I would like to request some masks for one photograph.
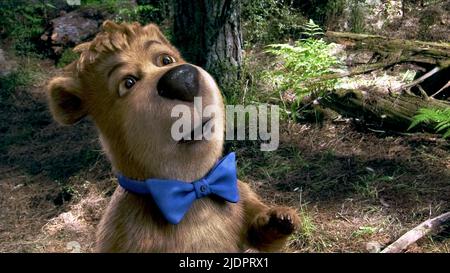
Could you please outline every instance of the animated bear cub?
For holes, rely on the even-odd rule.
[[[118,177],[119,185],[115,191],[98,227],[96,250],[100,252],[240,252],[252,249],[263,251],[277,251],[283,247],[287,239],[298,227],[299,219],[295,210],[284,207],[270,207],[261,202],[247,184],[237,180],[234,153],[222,157],[225,122],[224,107],[220,91],[211,76],[204,70],[183,60],[176,48],[172,46],[155,25],[121,24],[106,21],[101,32],[90,42],[84,43],[75,48],[81,57],[66,68],[64,74],[51,80],[48,87],[49,106],[54,117],[61,124],[73,124],[89,114],[98,129],[101,143]],[[216,115],[211,119],[203,121],[202,125],[212,124],[219,137],[192,141],[175,141],[171,134],[171,128],[174,121],[170,111],[177,105],[183,105],[194,111],[194,97],[202,97],[202,104],[214,107]]]

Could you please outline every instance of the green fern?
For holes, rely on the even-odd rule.
[[[308,23],[306,23],[302,26],[303,32],[300,33],[303,34],[309,38],[317,36],[323,35],[324,33],[320,27],[320,26],[315,23],[311,18]]]
[[[322,75],[330,73],[332,68],[338,66],[340,63],[338,59],[330,53],[330,45],[322,39],[311,38],[298,40],[293,45],[287,44],[276,44],[268,45],[265,52],[270,53],[278,57],[280,65],[276,66],[274,70],[268,70],[265,77],[275,88],[274,90],[278,95],[287,92],[295,94],[294,100],[284,104],[284,110],[289,116],[295,120],[301,117],[297,110],[301,105],[303,97],[312,94],[319,95],[325,91],[330,90],[336,85],[336,79],[325,80],[312,83],[311,80],[318,78]]]
[[[437,133],[443,133],[443,138],[447,138],[450,137],[450,108],[442,109],[422,108],[418,110],[418,114],[413,117],[413,121],[408,129],[409,130],[415,127],[420,124],[425,123],[431,123],[436,124],[434,128]]]

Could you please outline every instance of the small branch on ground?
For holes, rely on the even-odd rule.
[[[415,80],[410,83],[401,86],[395,91],[406,90],[407,90],[421,83],[425,80],[441,70],[441,68],[440,67],[436,67],[434,68],[422,76]]]
[[[381,253],[399,253],[405,250],[409,246],[426,235],[433,233],[439,233],[443,227],[446,222],[450,221],[450,212],[447,212],[436,217],[428,220],[422,223],[406,233],[402,236],[396,241],[381,251]]]
[[[419,83],[417,86],[419,90],[420,94],[421,95],[423,99],[428,100],[429,98],[428,94],[426,92],[421,86]]]
[[[432,95],[430,96],[433,98],[444,90],[450,86],[450,81],[448,81],[447,84],[445,84],[442,88]]]

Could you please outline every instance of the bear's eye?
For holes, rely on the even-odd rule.
[[[162,55],[157,59],[159,59],[158,62],[160,66],[165,66],[176,62],[176,61],[173,57],[166,54]]]
[[[119,96],[122,96],[126,94],[129,90],[130,89],[136,84],[137,80],[137,79],[131,76],[127,76],[122,82],[119,87]]]
[[[133,78],[130,77],[126,78],[124,84],[127,89],[131,89],[129,88],[133,87],[136,82],[137,81]]]

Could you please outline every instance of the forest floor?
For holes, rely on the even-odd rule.
[[[302,229],[291,238],[285,252],[368,252],[368,244],[384,247],[424,220],[450,210],[450,143],[434,136],[421,134],[390,135],[367,131],[346,120],[338,122],[327,121],[320,124],[283,122],[280,129],[280,148],[273,152],[260,152],[258,142],[236,142],[231,145],[237,152],[240,179],[247,182],[269,203],[297,207],[302,220]],[[59,72],[50,61],[20,60],[22,67],[32,67],[34,72],[32,82],[15,86],[11,92],[2,92],[0,103],[0,234],[0,252],[92,252],[96,226],[117,184],[97,139],[96,130],[91,121],[85,120],[71,127],[60,126],[53,121],[48,111],[44,89],[47,79]],[[407,252],[450,252],[450,229],[437,236],[427,236],[409,248]]]

